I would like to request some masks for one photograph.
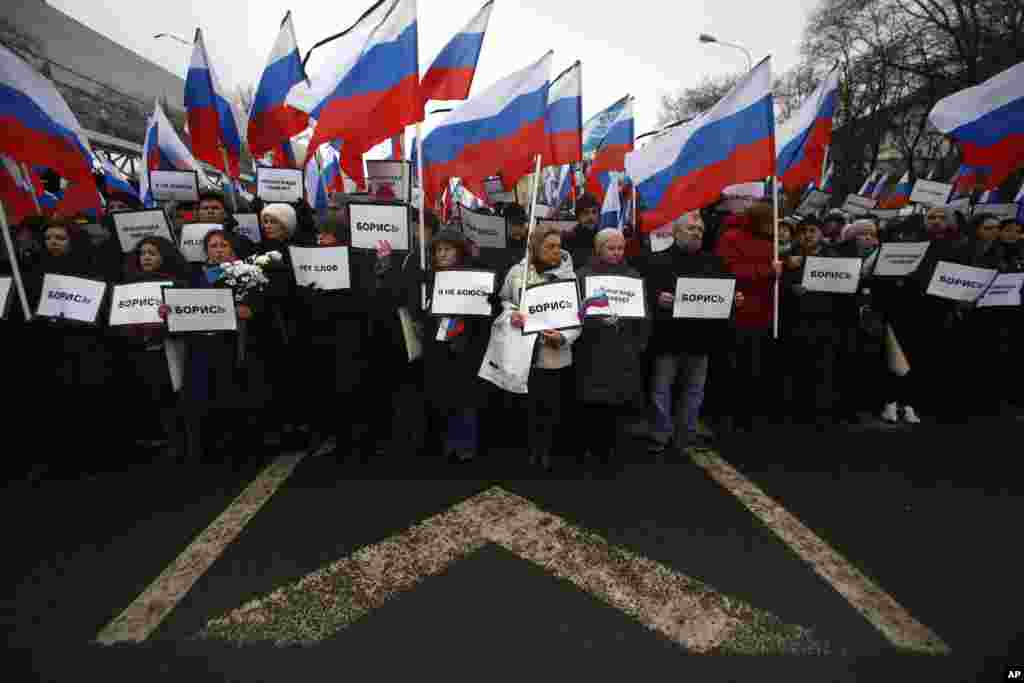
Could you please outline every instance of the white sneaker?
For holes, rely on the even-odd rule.
[[[910,406],[908,405],[903,407],[903,419],[905,423],[912,424],[920,424],[921,422],[920,418],[916,414],[915,410]]]
[[[886,422],[892,424],[898,423],[900,419],[898,404],[894,402],[886,404],[880,418]]]

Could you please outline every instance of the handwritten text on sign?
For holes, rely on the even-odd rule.
[[[309,248],[289,246],[289,250],[296,281],[299,286],[314,286],[318,289],[329,291],[351,289],[349,257],[349,247],[329,247]]]
[[[893,242],[882,244],[873,275],[882,276],[896,276],[900,277],[908,275],[918,268],[930,245],[930,242],[918,242],[910,243]]]
[[[436,273],[431,301],[431,313],[436,315],[457,316],[491,316],[492,306],[488,299],[495,291],[495,273],[486,271],[442,271]]]
[[[646,318],[646,305],[644,293],[644,281],[640,278],[621,276],[605,276],[589,275],[584,280],[584,297],[588,298],[597,294],[600,290],[604,290],[609,300],[609,308],[592,308],[586,313],[587,317],[615,315],[622,318]]]
[[[48,273],[44,275],[42,290],[37,315],[44,317],[61,318],[91,323],[95,321],[107,287],[107,283],[69,276]]]
[[[802,286],[809,291],[818,292],[851,294],[857,291],[861,270],[862,260],[858,258],[839,258],[806,256]]]
[[[257,172],[257,196],[266,202],[276,202],[293,203],[303,200],[303,178],[301,169],[258,167]]]
[[[173,282],[144,282],[135,284],[117,285],[113,289],[109,321],[111,327],[115,326],[135,324],[159,324],[163,322],[158,314],[159,308],[163,303],[162,287],[173,286]]]
[[[222,224],[204,223],[185,224],[182,228],[179,250],[187,261],[194,263],[205,262],[207,258],[204,246],[205,237],[210,231],[223,229]]]
[[[735,278],[678,278],[677,281],[673,314],[673,318],[722,319],[727,319],[731,314],[735,292]]]
[[[112,214],[111,213],[123,254],[132,252],[143,239],[153,236],[162,237],[172,242],[171,234],[166,215],[162,210],[146,210],[144,211],[116,212]]]
[[[151,191],[155,200],[162,201],[198,201],[198,183],[197,174],[193,171],[169,171],[149,170]]]
[[[959,302],[976,302],[984,291],[993,281],[997,274],[997,270],[978,268],[957,264],[945,261],[939,261],[927,290],[927,294]]]
[[[523,329],[524,334],[536,333],[545,330],[556,330],[580,327],[579,315],[579,300],[576,280],[567,280],[533,286],[526,289],[520,311],[526,315],[526,323]]]
[[[9,309],[10,299],[11,299],[10,295],[12,287],[12,278],[8,277],[0,277],[0,319],[4,319],[6,316]]]
[[[507,248],[505,217],[488,215],[464,209],[462,213],[462,219],[466,236],[475,242],[481,248]]]
[[[403,205],[369,204],[349,204],[352,247],[364,249],[376,249],[380,241],[389,241],[393,249],[401,251],[409,249],[408,208]]]
[[[236,310],[232,292],[229,288],[205,289],[177,289],[169,288],[163,290],[164,300],[170,309],[167,320],[168,330],[172,333],[233,331],[237,330]]]
[[[978,307],[1006,306],[1017,307],[1021,305],[1021,291],[1024,286],[1024,273],[1004,273],[998,275],[992,284],[978,301]]]

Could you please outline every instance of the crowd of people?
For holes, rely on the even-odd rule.
[[[287,248],[347,245],[350,240],[346,195],[335,195],[326,214],[316,215],[304,203],[249,206],[260,216],[261,240],[243,237],[225,195],[205,191],[198,202],[167,207],[175,232],[188,222],[221,224],[204,238],[205,263],[187,263],[173,241],[151,236],[123,255],[110,214],[135,207],[113,199],[100,223],[64,218],[29,218],[11,231],[30,306],[36,310],[45,273],[66,274],[115,284],[159,280],[190,288],[224,287],[224,263],[277,250],[284,259],[268,267],[270,285],[236,305],[243,332],[188,335],[183,385],[176,392],[163,346],[170,340],[165,323],[108,327],[102,309],[96,325],[40,317],[25,323],[13,291],[3,327],[17,425],[33,434],[29,458],[75,466],[89,448],[112,455],[140,443],[178,459],[245,458],[256,448],[307,449],[314,455],[368,459],[407,452],[465,462],[496,448],[522,448],[524,461],[546,470],[570,460],[610,466],[628,421],[647,414],[649,450],[667,458],[709,441],[713,432],[758,430],[768,423],[795,422],[818,427],[875,419],[891,423],[956,422],[1022,408],[1024,327],[1021,307],[978,308],[925,294],[938,261],[1012,272],[1024,272],[1021,224],[977,211],[969,218],[939,207],[882,223],[870,215],[851,220],[841,213],[784,220],[776,256],[772,206],[759,203],[737,214],[708,209],[687,214],[673,223],[673,245],[654,254],[647,235],[598,226],[598,202],[584,195],[576,203],[573,230],[542,220],[528,236],[527,211],[515,204],[498,207],[509,227],[507,249],[480,249],[454,222],[444,225],[429,211],[423,227],[428,266],[421,268],[419,213],[410,209],[410,249],[401,252],[382,240],[375,250],[351,250],[351,288],[329,291],[297,285]],[[504,392],[478,376],[496,317],[507,313],[516,328],[527,322],[519,303],[522,286],[593,275],[619,275],[645,279],[648,318],[586,317],[578,328],[538,333],[526,395]],[[424,311],[421,287],[431,292],[435,273],[458,268],[493,269],[497,284],[490,317],[442,318]],[[734,311],[728,319],[674,319],[675,282],[679,278],[736,278]],[[833,294],[803,289],[803,271],[810,256],[845,256],[865,259],[857,293]],[[903,277],[874,276],[871,264],[882,242],[931,242],[918,269]],[[423,353],[410,362],[407,334],[416,331]],[[778,338],[772,333],[778,285]],[[12,272],[5,252],[0,275]]]

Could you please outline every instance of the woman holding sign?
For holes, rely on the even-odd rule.
[[[643,406],[644,369],[643,356],[650,333],[650,324],[643,298],[644,288],[640,273],[625,262],[626,239],[622,231],[614,228],[605,228],[594,236],[594,254],[588,265],[576,270],[576,277],[584,286],[583,333],[575,346],[575,372],[577,388],[579,433],[584,437],[584,446],[604,467],[610,464],[618,436],[618,418],[623,411]],[[605,288],[595,295],[589,294],[588,277],[601,284],[607,283],[616,291],[609,293]],[[626,313],[628,317],[618,317],[618,311]],[[586,302],[594,302],[594,308],[587,307]]]
[[[544,330],[537,334],[527,399],[528,417],[529,462],[550,469],[556,428],[561,425],[563,376],[572,363],[572,345],[580,337],[581,331],[579,326],[562,330]],[[527,287],[559,280],[576,280],[570,253],[561,248],[561,234],[557,227],[535,228],[530,238],[528,256],[510,269],[500,293],[503,307],[512,311],[510,324],[521,330],[526,324],[528,315],[519,309],[525,271]]]

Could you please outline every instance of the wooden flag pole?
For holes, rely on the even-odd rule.
[[[419,215],[419,229],[420,257],[421,271],[425,276],[427,269],[425,235],[425,189],[423,173],[424,163],[422,144],[422,138],[421,123],[417,121],[416,128],[417,162],[417,175],[420,188]],[[421,306],[424,311],[426,308],[426,286],[425,282],[421,284]]]
[[[522,306],[528,277],[530,254],[530,242],[536,223],[536,209],[540,172],[541,156],[539,153],[536,158],[533,187],[531,193],[531,202],[530,219],[526,241],[526,249],[524,261],[523,278],[519,302],[519,306]]]
[[[818,186],[818,190],[823,191],[824,184],[825,180],[825,175],[827,171],[828,157],[830,149],[829,145],[825,146],[820,179]]]
[[[0,230],[2,230],[6,248],[11,264],[12,273],[26,322],[30,321],[33,317],[29,306],[19,265],[11,237],[6,215],[6,210],[2,202],[0,202]]]

